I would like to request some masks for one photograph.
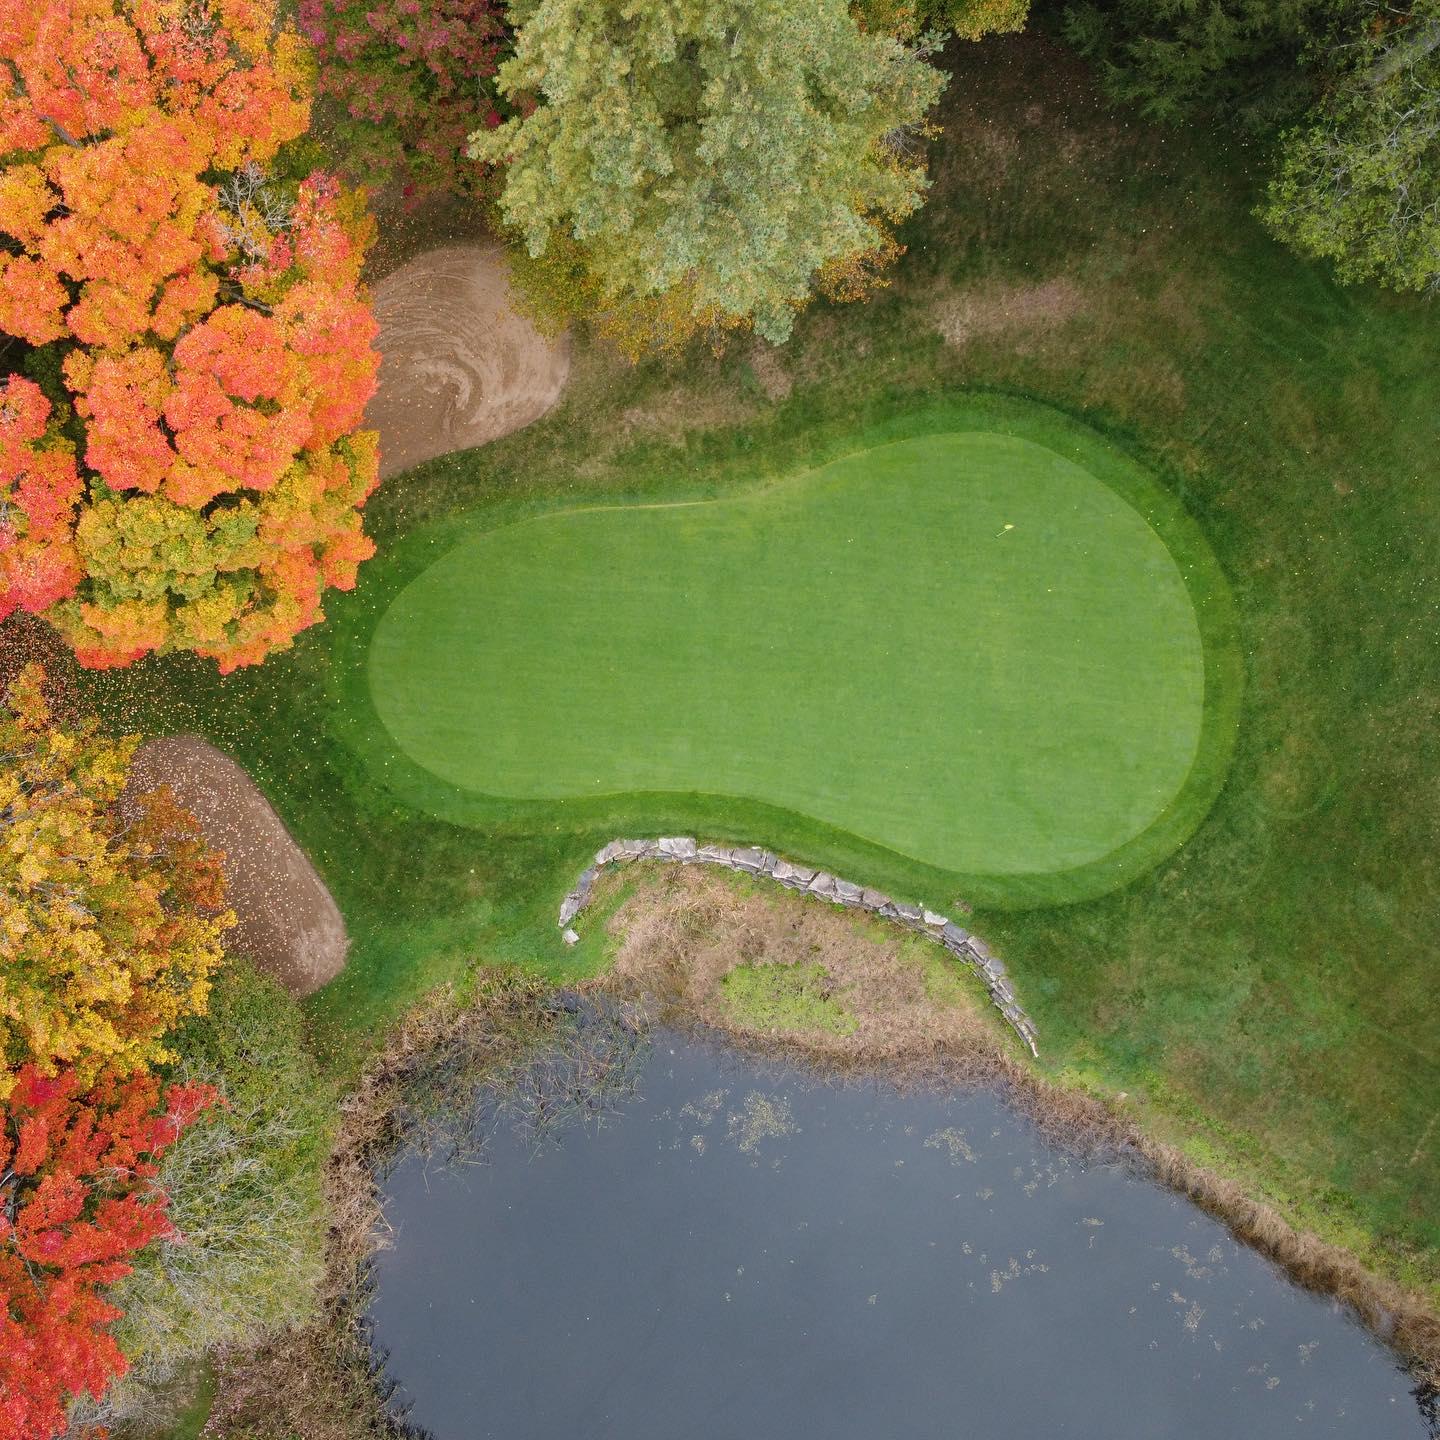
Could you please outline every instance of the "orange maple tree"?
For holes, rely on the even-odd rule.
[[[0,329],[30,347],[24,373],[0,380],[0,618],[18,606],[47,617],[89,666],[123,665],[148,652],[182,648],[215,658],[223,671],[258,661],[320,618],[323,590],[349,587],[372,548],[358,513],[377,480],[376,436],[358,428],[376,379],[375,326],[358,281],[370,230],[362,200],[321,173],[294,174],[293,143],[309,123],[309,58],[303,40],[277,24],[273,0],[0,0]]]
[[[87,1091],[72,1070],[49,1078],[26,1066],[0,1112],[0,1434],[19,1440],[47,1440],[65,1429],[67,1402],[84,1392],[98,1399],[113,1378],[124,1372],[127,1363],[109,1328],[121,1313],[105,1299],[105,1291],[131,1271],[127,1259],[156,1238],[173,1234],[163,1193],[154,1184],[159,1157],[217,1096],[212,1086],[169,1086],[163,1097],[153,1076],[105,1077]]]

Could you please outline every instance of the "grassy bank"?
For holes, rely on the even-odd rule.
[[[1233,591],[1245,683],[1237,749],[1223,794],[1189,844],[1146,876],[1102,899],[1060,908],[978,913],[972,925],[1003,952],[1042,1031],[1042,1064],[1127,1099],[1148,1123],[1392,1275],[1440,1295],[1440,1035],[1430,997],[1437,958],[1440,661],[1433,640],[1440,603],[1440,501],[1434,479],[1440,339],[1433,306],[1346,290],[1269,242],[1249,217],[1248,159],[1209,137],[1165,134],[1107,109],[1068,55],[1030,38],[956,49],[931,203],[913,226],[894,286],[864,308],[820,308],[802,317],[791,346],[633,369],[582,344],[564,405],[540,424],[481,451],[435,461],[384,486],[371,503],[371,526],[382,549],[482,502],[590,503],[628,493],[637,475],[753,474],[757,461],[800,463],[841,428],[880,423],[967,387],[1030,395],[1093,426],[1151,470],[1205,530]],[[337,1069],[353,1072],[379,1026],[476,957],[514,961],[551,975],[585,973],[604,958],[597,940],[566,953],[555,934],[554,907],[591,850],[627,826],[624,814],[575,817],[562,802],[548,818],[475,828],[429,817],[383,786],[349,742],[341,641],[378,592],[363,575],[358,592],[330,606],[333,621],[257,671],[218,680],[206,666],[175,660],[88,682],[113,720],[147,728],[200,730],[246,763],[316,860],[345,912],[355,944],[348,972],[311,1002],[316,1031]],[[838,832],[796,837],[759,807],[688,812],[716,832],[804,846],[843,874],[947,904],[935,875],[895,866]]]

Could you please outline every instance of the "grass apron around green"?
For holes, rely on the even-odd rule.
[[[397,750],[446,788],[500,807],[653,795],[723,797],[773,806],[947,872],[1020,882],[1094,867],[1149,834],[1187,788],[1206,741],[1207,665],[1192,576],[1198,531],[1178,559],[1149,518],[1078,456],[1000,428],[936,431],[864,446],[811,469],[719,498],[549,510],[462,538],[394,595],[369,644],[368,677],[374,709]]]

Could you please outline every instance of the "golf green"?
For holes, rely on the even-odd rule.
[[[1012,434],[972,431],[923,435],[858,451],[812,470],[724,500],[555,510],[463,539],[401,589],[376,627],[367,662],[374,708],[399,749],[426,772],[469,794],[533,801],[642,792],[702,793],[769,802],[949,871],[1017,877],[1072,870],[1111,854],[1150,828],[1184,788],[1201,741],[1206,691],[1201,634],[1186,581],[1161,536],[1125,498],[1072,458]]]

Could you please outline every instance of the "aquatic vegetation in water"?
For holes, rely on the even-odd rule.
[[[1194,1440],[1423,1439],[1428,1429],[1395,1358],[1326,1301],[1292,1286],[1215,1221],[1122,1164],[1089,1164],[1054,1146],[993,1094],[918,1086],[898,1090],[871,1076],[828,1085],[814,1070],[663,1029],[655,1032],[636,1096],[616,1123],[572,1128],[536,1157],[515,1131],[498,1131],[485,1168],[450,1176],[410,1154],[386,1178],[395,1245],[376,1256],[367,1319],[410,1420],[442,1440],[544,1440],[577,1433],[649,1437],[714,1432],[780,1440],[800,1431],[846,1440],[892,1434],[897,1413],[913,1434],[953,1434],[958,1413],[973,1436],[1060,1434],[1081,1414],[1105,1440],[1152,1440],[1162,1430]]]
[[[952,1126],[937,1130],[927,1137],[923,1145],[928,1149],[944,1149],[949,1153],[952,1163],[957,1164],[964,1162],[973,1163],[978,1159],[976,1153],[969,1143],[964,1130]]]
[[[729,1115],[727,1119],[727,1136],[742,1153],[756,1155],[763,1140],[782,1138],[798,1131],[799,1127],[793,1119],[791,1103],[786,1096],[777,1094],[767,1095],[759,1091],[751,1091],[745,1098],[742,1109]]]

